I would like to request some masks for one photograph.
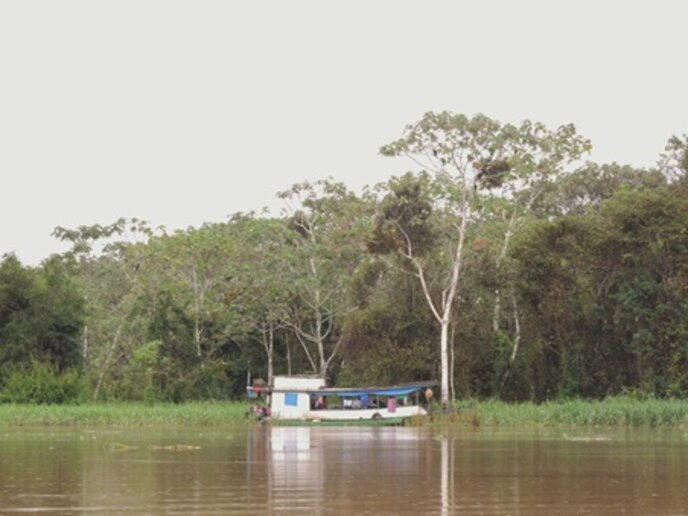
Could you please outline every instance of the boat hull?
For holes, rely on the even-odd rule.
[[[402,426],[407,418],[399,417],[397,418],[375,419],[341,420],[332,420],[322,419],[312,420],[302,419],[298,420],[294,419],[279,419],[271,418],[267,420],[271,426],[293,426],[298,427],[302,426],[317,427],[371,427]]]
[[[407,407],[398,407],[393,411],[389,411],[385,408],[377,409],[373,408],[359,409],[331,409],[311,410],[305,414],[304,419],[312,421],[338,421],[343,422],[366,421],[402,420],[410,417],[427,415],[427,413],[421,406],[409,406]]]

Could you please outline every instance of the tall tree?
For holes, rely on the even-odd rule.
[[[670,182],[681,180],[685,180],[688,175],[688,133],[681,136],[673,135],[666,144],[665,151],[661,156],[658,164],[659,169]]]
[[[99,399],[110,382],[120,381],[125,377],[129,358],[137,348],[145,344],[146,313],[140,302],[144,292],[145,285],[142,272],[146,270],[148,263],[147,244],[156,233],[145,220],[120,218],[110,225],[82,225],[73,229],[56,227],[52,235],[60,240],[71,244],[71,249],[62,256],[63,261],[76,269],[86,305],[86,316],[84,320],[82,346],[86,375],[93,387],[93,400]]]
[[[405,156],[435,175],[444,208],[453,214],[455,220],[452,247],[445,265],[446,274],[441,283],[439,295],[431,290],[426,273],[427,266],[417,254],[415,244],[409,235],[403,235],[407,245],[398,252],[413,265],[422,286],[427,303],[440,328],[441,402],[447,405],[450,395],[449,333],[464,260],[465,246],[469,230],[481,211],[481,193],[512,198],[534,187],[561,166],[578,158],[589,146],[589,142],[577,135],[573,125],[562,126],[552,132],[542,124],[525,121],[517,126],[501,123],[480,114],[471,118],[446,112],[438,113],[425,113],[421,120],[407,127],[401,138],[381,148],[380,153],[386,156]]]
[[[148,340],[160,340],[160,361],[166,365],[160,370],[159,380],[168,396],[220,397],[229,380],[226,372],[231,366],[229,357],[239,351],[235,342],[245,340],[249,332],[242,315],[242,307],[247,301],[247,294],[244,288],[245,278],[240,274],[238,266],[248,242],[248,232],[242,223],[233,220],[227,223],[209,224],[153,239],[149,245],[150,266],[146,271],[146,279],[150,292],[149,299],[155,310],[149,329]]]
[[[297,236],[291,257],[286,262],[293,280],[296,297],[289,320],[289,324],[302,346],[316,374],[326,378],[333,361],[338,355],[343,339],[343,318],[351,311],[350,280],[363,255],[361,227],[367,223],[372,205],[348,190],[343,184],[328,180],[298,184],[279,196],[287,202],[286,219]]]
[[[621,188],[656,187],[666,184],[665,174],[658,169],[644,169],[616,163],[600,164],[592,162],[587,162],[569,174],[563,175],[556,180],[546,184],[542,194],[535,202],[533,208],[538,215],[548,217],[562,215],[573,215],[582,214],[591,209],[597,209],[602,202],[610,198]]]
[[[295,295],[294,280],[287,272],[291,269],[288,265],[297,237],[281,219],[259,219],[252,217],[236,217],[236,223],[241,225],[245,238],[232,267],[233,274],[241,278],[240,286],[244,294],[241,306],[237,307],[246,326],[251,328],[250,334],[259,341],[265,351],[267,384],[272,384],[275,367],[275,348],[279,333],[283,334],[289,331],[290,307]],[[287,368],[290,369],[291,356],[285,343],[285,349],[288,360]]]

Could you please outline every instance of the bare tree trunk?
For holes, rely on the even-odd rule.
[[[455,389],[455,351],[454,347],[455,335],[455,328],[453,325],[452,327],[450,343],[450,360],[451,364],[450,371],[450,391],[451,399],[453,402],[456,398]]]
[[[201,358],[201,333],[199,320],[200,316],[199,313],[200,309],[199,304],[199,289],[197,275],[195,267],[192,274],[192,280],[194,299],[194,342],[196,349],[197,356]]]
[[[87,362],[88,360],[89,345],[88,338],[88,326],[84,324],[83,335],[83,347],[82,354],[84,362]]]
[[[498,287],[495,291],[495,297],[492,326],[495,335],[499,330],[499,323],[501,307],[501,293]]]
[[[406,240],[407,250],[402,255],[409,260],[416,267],[416,275],[420,280],[423,293],[429,308],[440,326],[440,344],[441,402],[444,407],[448,405],[450,397],[449,378],[449,346],[448,332],[451,322],[453,304],[457,296],[459,282],[463,259],[463,253],[469,209],[468,200],[464,197],[461,213],[461,221],[458,228],[459,238],[452,260],[451,276],[447,286],[442,292],[441,303],[441,314],[432,298],[430,290],[426,281],[423,265],[414,256],[412,243],[405,231],[401,230]]]
[[[263,324],[262,332],[263,334],[263,345],[266,352],[267,362],[267,384],[272,386],[274,375],[273,361],[274,341],[274,323],[272,321]]]
[[[85,364],[88,362],[89,345],[88,336],[88,325],[84,324],[83,331],[83,335],[82,356]],[[84,295],[84,302],[86,306],[88,303],[88,295]]]
[[[514,340],[514,344],[510,358],[510,364],[512,364],[516,359],[519,348],[521,337],[520,317],[519,315],[517,302],[515,294],[512,291],[511,295],[513,308],[514,327],[515,335]]]
[[[122,323],[120,323],[117,329],[116,333],[114,337],[107,357],[101,369],[97,383],[94,393],[93,400],[94,402],[98,400],[99,394],[104,377],[109,367],[109,364],[111,360],[115,350],[121,333],[122,327]]]
[[[323,316],[321,310],[321,297],[320,288],[315,288],[315,301],[314,305],[315,313],[315,322],[316,326],[314,335],[317,347],[319,364],[318,372],[320,377],[325,378],[326,376],[328,365],[325,355],[323,337]],[[314,259],[312,257],[309,261],[312,274],[314,278],[318,279],[318,274]]]
[[[448,335],[449,321],[445,319],[441,322],[441,341],[440,348],[441,358],[441,403],[446,407],[449,401],[449,373],[448,346]]]
[[[300,330],[297,326],[293,326],[295,333],[300,344],[311,366],[312,370],[314,374],[318,374],[318,369],[316,364],[308,348],[308,345],[304,339]]]
[[[440,322],[441,327],[441,402],[445,407],[448,405],[450,396],[449,389],[448,331],[451,320],[453,303],[457,296],[459,282],[463,259],[463,249],[465,238],[468,215],[468,207],[466,199],[464,199],[461,222],[459,228],[459,238],[453,260],[451,278],[448,287],[442,294],[443,315]]]
[[[289,377],[290,375],[291,377],[292,373],[291,354],[289,341],[287,339],[286,344],[286,351],[287,369],[287,373]]]
[[[516,219],[516,212],[514,211],[507,224],[507,227],[501,249],[496,261],[497,272],[501,269],[502,262],[505,258],[509,248],[510,240],[513,234],[513,229]],[[495,300],[493,316],[493,330],[495,334],[499,331],[499,323],[501,307],[501,291],[498,287],[495,291]]]
[[[263,329],[263,340],[265,347],[265,351],[268,356],[268,385],[272,385],[272,380],[274,376],[273,371],[273,351],[275,347],[275,331],[272,322],[268,323],[267,337],[265,334],[265,329]]]
[[[272,385],[274,377],[273,361],[274,341],[274,328],[272,323],[270,323],[269,328],[269,340],[268,363],[268,385]]]
[[[326,378],[327,371],[328,367],[328,363],[325,357],[324,344],[321,332],[322,328],[322,322],[320,314],[318,312],[316,319],[316,334],[319,364],[319,377]]]
[[[520,319],[516,297],[512,291],[511,296],[513,312],[514,326],[514,341],[508,364],[501,381],[499,390],[502,391],[511,372],[513,363],[515,362],[519,348],[521,337]]]

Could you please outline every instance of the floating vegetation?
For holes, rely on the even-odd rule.
[[[113,452],[123,452],[137,450],[140,448],[138,446],[128,445],[121,443],[116,442],[112,442],[106,444],[104,448],[108,451]]]
[[[564,433],[563,436],[564,440],[574,442],[603,442],[610,441],[613,439],[609,436],[594,435],[592,436],[570,436]]]
[[[171,445],[151,445],[148,449],[154,450],[177,451],[187,451],[200,450],[202,446],[183,444],[173,444]]]

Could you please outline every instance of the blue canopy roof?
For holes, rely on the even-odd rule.
[[[309,391],[312,394],[316,394],[322,396],[359,397],[365,395],[392,396],[404,396],[423,389],[427,385],[423,384],[419,384],[417,385],[412,385],[393,387],[378,387],[354,389],[321,389]]]

